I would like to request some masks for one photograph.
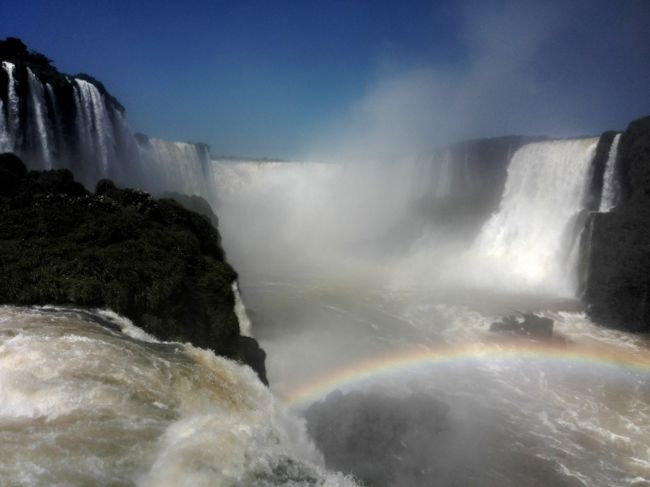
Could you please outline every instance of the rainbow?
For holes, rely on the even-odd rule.
[[[625,350],[616,347],[596,346],[581,346],[559,342],[499,341],[501,342],[485,342],[430,348],[423,347],[370,358],[349,366],[332,371],[306,384],[279,394],[285,403],[292,407],[304,406],[322,397],[337,388],[348,388],[356,384],[388,374],[396,374],[427,366],[438,366],[448,364],[460,365],[497,360],[515,359],[522,360],[544,360],[621,368],[650,374],[650,352],[643,350]]]

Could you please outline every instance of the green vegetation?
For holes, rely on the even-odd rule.
[[[116,188],[110,180],[99,181],[95,195],[86,191],[67,170],[27,172],[21,161],[12,154],[1,154],[0,162],[0,303],[27,305],[64,304],[87,307],[107,307],[131,319],[148,332],[162,339],[188,341],[226,355],[235,355],[239,336],[238,322],[233,310],[234,298],[231,288],[236,273],[225,260],[218,232],[205,217],[185,209],[171,199],[156,200],[142,191]]]

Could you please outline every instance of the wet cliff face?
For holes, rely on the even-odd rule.
[[[99,179],[107,177],[126,183],[127,174],[138,177],[137,148],[134,138],[126,125],[123,114],[124,109],[115,98],[110,95],[102,83],[85,74],[67,75],[58,71],[44,55],[28,50],[20,40],[10,38],[0,43],[0,151],[11,151],[21,156],[31,169],[67,168],[73,171],[78,180],[90,187]]]
[[[205,184],[205,171],[210,159],[208,146],[204,144],[170,142],[134,134],[127,124],[122,106],[106,89],[102,83],[86,74],[69,75],[59,72],[45,56],[28,50],[18,39],[0,41],[0,152],[13,152],[20,156],[30,169],[44,170],[64,168],[71,170],[77,179],[88,188],[92,188],[99,179],[108,178],[122,185],[141,188],[151,192],[179,191],[211,198],[212,194]]]
[[[234,311],[235,300],[232,287],[237,274],[225,260],[218,232],[205,217],[185,209],[172,200],[156,200],[143,191],[119,189],[107,179],[98,183],[96,193],[90,193],[66,170],[28,172],[16,156],[5,154],[0,157],[0,253],[0,303],[25,305],[59,304],[86,307],[107,307],[129,318],[158,339],[187,342],[251,364],[264,380],[263,353],[251,338],[240,337],[238,320]]]
[[[635,331],[650,331],[650,116],[631,123],[620,139],[618,161],[616,171],[621,188],[620,203],[608,213],[598,213],[593,216],[588,263],[589,268],[584,295],[590,316],[600,324]]]

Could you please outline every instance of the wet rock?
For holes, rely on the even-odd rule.
[[[583,299],[587,305],[587,313],[596,323],[629,331],[650,332],[650,116],[632,122],[621,136],[618,151],[616,174],[621,190],[617,206],[607,213],[595,213],[592,220],[588,250],[584,256],[586,272]]]

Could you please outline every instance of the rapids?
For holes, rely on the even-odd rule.
[[[107,311],[87,311],[59,308],[21,308],[2,306],[0,312],[0,484],[5,485],[99,485],[182,486],[353,485],[351,481],[338,474],[328,474],[320,466],[322,459],[305,434],[304,425],[273,397],[250,369],[186,344],[158,342],[125,319]]]
[[[89,80],[68,77],[74,108],[64,121],[52,86],[27,71],[27,88],[12,62],[2,62],[7,91],[0,99],[0,150],[16,150],[32,169],[69,167],[90,188],[103,176],[156,193],[174,191],[203,196],[216,212],[227,256],[240,275],[235,304],[242,333],[256,336],[268,353],[269,392],[250,370],[187,344],[158,342],[126,320],[109,312],[51,308],[0,307],[0,483],[11,485],[247,485],[353,485],[351,478],[326,470],[328,444],[313,445],[301,415],[314,401],[323,401],[333,389],[370,391],[407,400],[425,393],[449,405],[449,414],[438,432],[423,438],[413,424],[401,445],[414,455],[397,459],[391,486],[650,486],[650,374],[646,368],[628,366],[650,361],[646,338],[600,328],[589,321],[575,296],[581,236],[597,139],[546,140],[512,146],[491,164],[446,150],[400,161],[333,163],[270,163],[211,160],[207,146],[135,136],[119,108]],[[528,338],[502,343],[502,337],[489,331],[490,324],[515,311],[528,311],[555,320],[555,337],[539,355],[524,353],[534,348]],[[360,364],[387,356],[445,349],[474,349],[471,358],[423,361],[415,366],[354,374]],[[616,208],[618,135],[608,150],[599,211]],[[339,422],[352,421],[332,409],[324,419]],[[601,360],[595,350],[624,361]],[[353,441],[364,446],[364,430]]]
[[[431,248],[430,237],[387,253],[376,238],[362,239],[362,208],[373,207],[378,214],[391,202],[387,192],[370,204],[346,199],[346,192],[364,184],[349,182],[349,167],[308,164],[215,163],[221,175],[217,181],[218,209],[225,248],[239,271],[242,296],[254,324],[253,332],[268,353],[267,368],[272,391],[300,414],[319,401],[320,421],[356,431],[350,440],[363,450],[364,430],[355,430],[355,416],[343,417],[327,396],[333,392],[368,391],[405,400],[425,394],[443,401],[451,407],[445,422],[437,434],[422,439],[415,423],[397,445],[411,456],[396,459],[392,477],[377,485],[406,486],[641,486],[650,485],[650,343],[644,337],[597,327],[586,316],[580,302],[572,296],[576,270],[570,259],[580,229],[574,223],[584,208],[596,139],[578,139],[527,144],[513,154],[500,206],[465,247],[450,245],[442,254]],[[516,311],[530,311],[555,321],[554,339],[541,343],[527,338],[507,339],[489,330],[490,324]],[[405,367],[392,366],[387,357],[448,350],[449,359],[424,361]],[[343,441],[317,444],[327,455],[328,448],[339,448]],[[444,180],[447,163],[443,156],[438,173]],[[335,237],[339,228],[353,229],[337,241]],[[457,358],[452,352],[460,348],[473,351]],[[441,182],[430,190],[441,196]],[[374,361],[383,367],[363,367]],[[340,217],[330,225],[329,214]]]

